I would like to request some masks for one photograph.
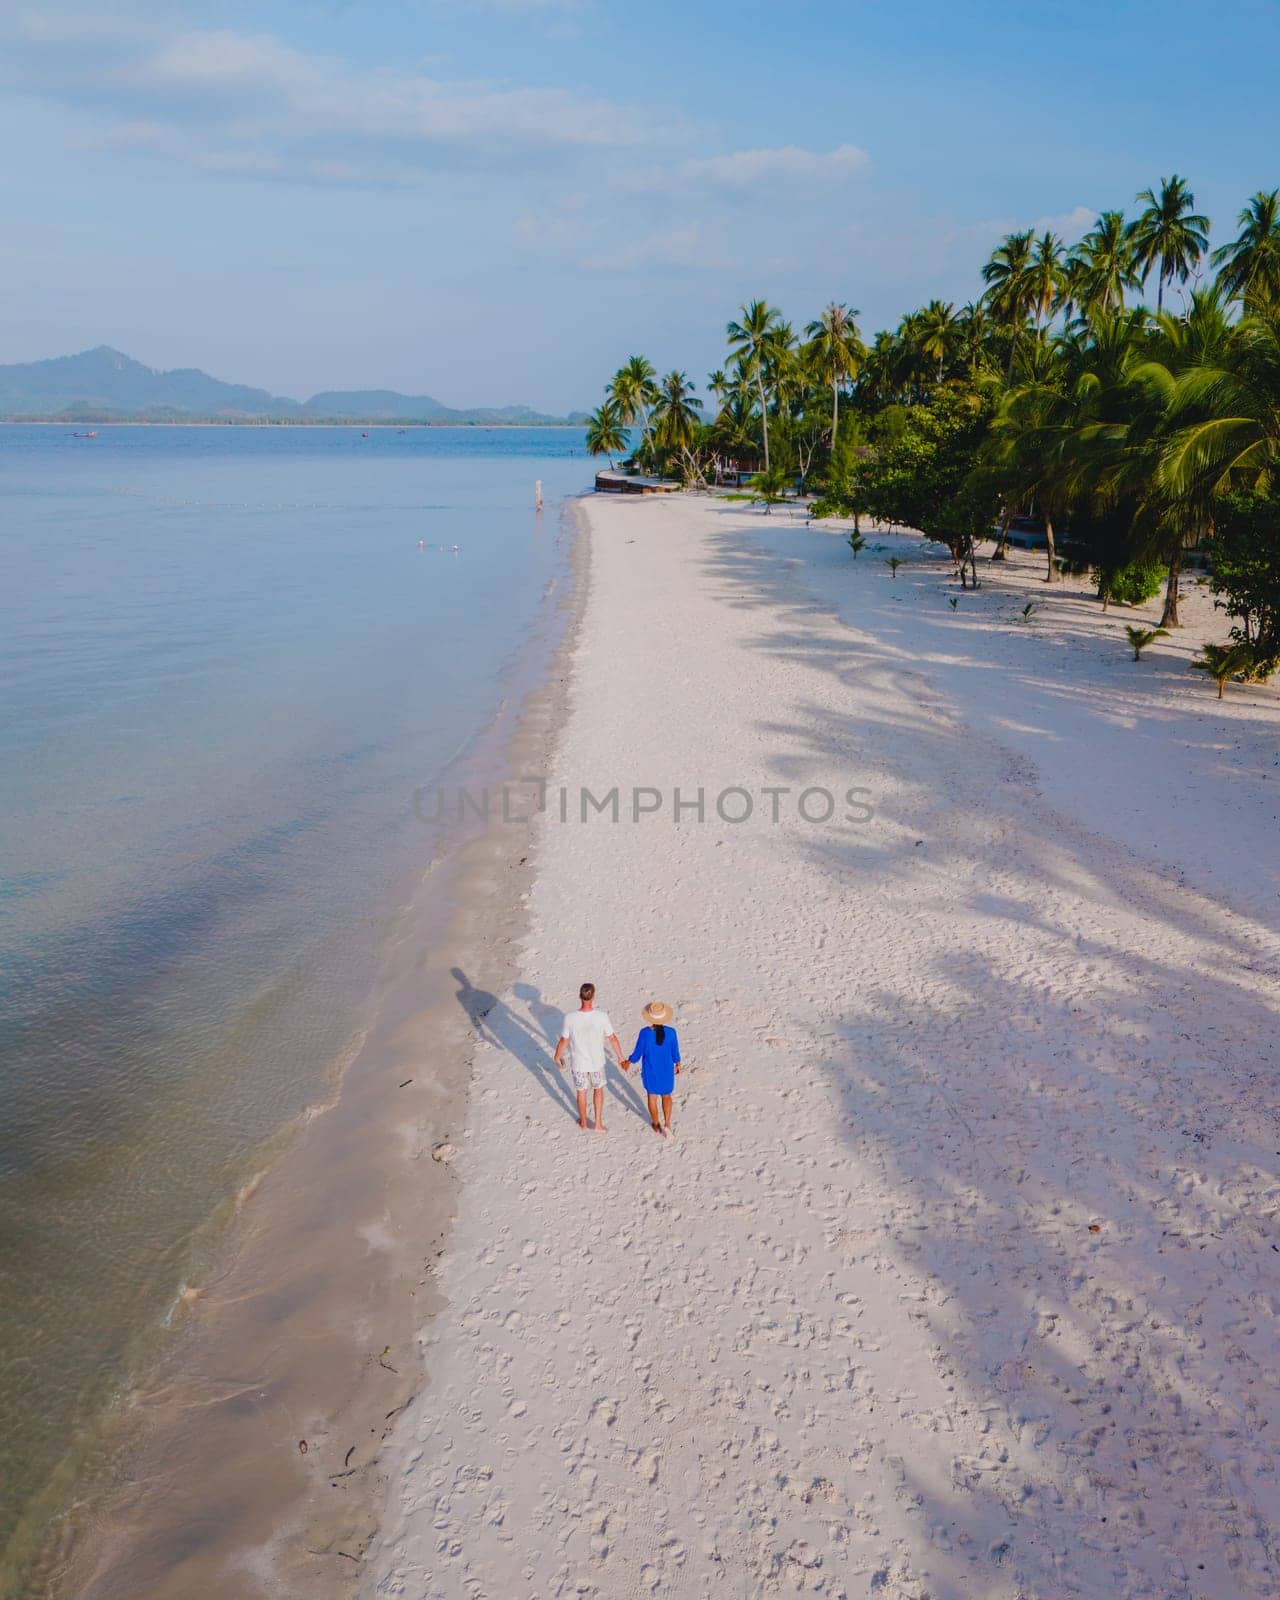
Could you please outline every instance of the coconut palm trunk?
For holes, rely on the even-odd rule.
[[[766,474],[770,467],[767,400],[761,364],[757,360],[756,367],[756,373],[759,396],[761,406],[764,461],[764,467]]]
[[[1052,583],[1058,580],[1055,555],[1055,537],[1052,519],[1046,512],[1044,517],[1047,546],[1047,570],[1045,582]]]
[[[832,387],[833,398],[831,444],[834,451],[837,435],[838,421],[838,409],[839,387],[838,378],[833,378]]]
[[[1176,628],[1180,626],[1178,610],[1180,576],[1183,563],[1183,551],[1180,543],[1169,563],[1163,612],[1159,626],[1163,628]]]
[[[991,561],[1002,561],[1007,559],[1007,552],[1008,534],[1013,514],[1011,510],[1007,510],[1002,514],[997,545],[991,557]]]

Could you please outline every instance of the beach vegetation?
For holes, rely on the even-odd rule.
[[[857,313],[842,303],[832,302],[826,307],[819,317],[806,325],[807,342],[804,353],[814,377],[830,387],[832,407],[829,442],[834,453],[837,441],[841,387],[850,383],[856,376],[865,353],[856,321]]]
[[[631,356],[610,382],[605,400],[624,427],[640,430],[637,460],[691,484],[745,492],[770,507],[794,488],[812,497],[812,515],[914,529],[946,546],[963,585],[977,584],[980,548],[1003,560],[1013,531],[1044,552],[1044,580],[1054,584],[1064,572],[1092,574],[1100,605],[1145,605],[1164,590],[1158,628],[1177,629],[1184,568],[1208,564],[1215,596],[1233,620],[1232,641],[1249,646],[1255,673],[1280,657],[1280,511],[1280,190],[1258,190],[1237,214],[1234,237],[1210,251],[1210,228],[1186,179],[1175,173],[1137,195],[1131,210],[1105,209],[1073,246],[1048,229],[1013,231],[980,266],[979,295],[967,305],[936,298],[865,340],[850,301],[836,300],[797,326],[763,297],[746,301],[726,327],[726,356],[707,381],[710,409],[704,417],[683,372],[660,382],[645,358]],[[602,414],[588,426],[598,442]]]
[[[756,475],[751,484],[751,498],[758,503],[763,503],[766,515],[772,510],[773,506],[785,502],[793,485],[792,473],[781,463],[777,463]]]
[[[614,467],[614,455],[620,455],[627,447],[627,436],[625,427],[615,404],[607,400],[589,416],[586,427],[586,448],[592,456],[604,455],[608,458],[610,467]]]
[[[1211,260],[1218,269],[1218,283],[1227,297],[1261,310],[1280,301],[1280,190],[1256,192],[1238,216],[1239,233],[1236,238],[1214,251]]]
[[[648,447],[650,439],[650,415],[659,397],[655,370],[646,357],[636,355],[629,358],[617,371],[607,387],[607,403],[611,404],[618,419],[624,427],[639,427],[642,447]]]
[[[1234,621],[1231,633],[1232,641],[1250,646],[1259,665],[1280,662],[1280,493],[1256,491],[1226,495],[1218,502],[1213,545],[1213,565],[1210,583],[1219,605]]]
[[[1248,646],[1238,643],[1227,645],[1206,643],[1190,665],[1193,670],[1203,671],[1213,679],[1217,686],[1218,699],[1223,699],[1225,684],[1233,678],[1249,676],[1253,667],[1253,656]]]
[[[766,390],[765,375],[767,367],[772,377],[776,369],[775,355],[781,339],[781,315],[764,301],[758,299],[745,304],[740,311],[740,319],[730,321],[726,328],[729,351],[739,362],[757,391],[764,463],[766,471],[770,464],[769,441],[769,402]]]
[[[1130,239],[1136,267],[1144,283],[1154,268],[1157,274],[1157,312],[1162,311],[1165,287],[1176,281],[1186,284],[1208,247],[1209,218],[1194,211],[1194,197],[1183,179],[1175,175],[1162,180],[1158,189],[1145,189],[1137,197],[1144,209],[1130,227]]]
[[[1134,625],[1127,625],[1124,630],[1129,645],[1133,651],[1134,662],[1140,661],[1142,651],[1161,637],[1167,637],[1168,630],[1161,628],[1152,629]]]

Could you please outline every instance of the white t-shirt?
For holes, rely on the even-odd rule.
[[[571,1071],[580,1074],[601,1071],[605,1061],[605,1040],[615,1032],[608,1015],[603,1010],[593,1009],[588,1011],[579,1010],[565,1015],[561,1036],[568,1041],[568,1058]]]

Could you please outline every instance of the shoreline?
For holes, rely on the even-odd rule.
[[[90,1600],[257,1594],[349,1595],[381,1491],[380,1448],[390,1424],[420,1382],[413,1340],[420,1317],[436,1304],[432,1268],[452,1219],[454,1180],[447,1163],[431,1160],[433,1146],[458,1136],[467,1100],[472,1025],[450,971],[499,954],[516,937],[532,872],[532,852],[523,830],[494,823],[448,845],[425,871],[387,936],[383,981],[326,1104],[314,1108],[242,1194],[216,1270],[174,1304],[183,1326],[120,1408],[117,1441],[70,1518],[50,1590]],[[562,714],[562,671],[585,601],[580,512],[570,499],[561,512],[569,547],[565,588],[547,597],[546,641],[531,640],[537,676],[513,696],[463,762],[486,783],[537,766]]]
[[[1173,784],[1151,794],[1118,733],[1096,739],[1108,810],[1142,792],[1152,814],[1187,805],[1202,870],[1184,883],[1158,832],[1139,843],[1102,833],[1078,794],[1025,752],[1033,736],[1055,753],[1067,718],[1106,728],[1119,718],[1110,677],[1046,637],[1018,670],[1046,686],[1033,698],[973,619],[936,640],[928,600],[819,533],[799,535],[721,501],[588,501],[592,593],[579,633],[556,778],[601,791],[869,787],[876,813],[866,826],[694,818],[543,820],[519,981],[498,994],[473,1079],[472,1136],[459,1155],[459,1210],[438,1278],[447,1303],[421,1334],[428,1378],[392,1435],[388,1500],[360,1592],[453,1600],[477,1594],[887,1593],[897,1595],[1125,1594],[1129,1600],[1264,1600],[1280,1489],[1264,1423],[1277,1401],[1271,1224],[1280,1201],[1273,1061],[1264,1051],[1280,1012],[1280,919],[1231,893],[1232,831],[1217,827],[1201,781],[1239,776],[1254,807],[1271,805],[1263,764],[1274,759],[1275,701],[1220,707],[1198,680],[1115,676],[1154,713],[1173,718],[1186,688],[1204,725]],[[673,1142],[653,1139],[633,1080],[608,1072],[609,1135],[582,1134],[550,1054],[559,1015],[586,977],[628,1046],[646,999],[673,1002],[684,1056]],[[661,616],[661,633],[616,625],[622,614]]]

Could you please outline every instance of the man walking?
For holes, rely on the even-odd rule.
[[[607,1013],[594,1007],[595,985],[588,982],[580,986],[580,1009],[565,1016],[554,1059],[557,1067],[564,1070],[566,1051],[576,1093],[580,1127],[585,1130],[593,1127],[602,1132],[608,1131],[603,1120],[605,1049],[607,1043],[621,1068],[624,1053]],[[588,1120],[587,1097],[589,1089],[594,1094],[594,1123]]]

